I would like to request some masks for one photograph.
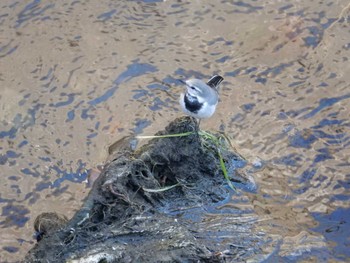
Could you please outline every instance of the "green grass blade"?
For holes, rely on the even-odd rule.
[[[236,191],[236,188],[232,183],[230,179],[225,165],[224,162],[223,158],[219,149],[218,148],[218,152],[220,163],[221,169],[228,184],[232,190]]]
[[[195,132],[186,132],[184,133],[173,134],[161,135],[145,136],[136,136],[137,139],[146,139],[161,138],[165,138],[178,137],[187,136],[192,134]]]

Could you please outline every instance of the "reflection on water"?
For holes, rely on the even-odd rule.
[[[223,224],[235,221],[238,215],[250,225],[252,233],[261,240],[259,257],[250,253],[246,244],[232,244],[227,236],[215,237],[221,249],[226,248],[234,259],[282,261],[349,261],[349,157],[350,149],[349,120],[350,82],[349,49],[349,1],[299,2],[211,1],[59,1],[37,0],[22,2],[4,0],[0,9],[0,90],[0,155],[1,177],[0,206],[1,261],[17,261],[34,243],[32,227],[35,217],[42,212],[56,211],[71,216],[88,192],[88,178],[105,159],[108,145],[128,134],[151,134],[164,126],[172,119],[181,115],[177,102],[181,87],[176,79],[190,77],[207,78],[217,72],[225,77],[221,90],[221,100],[215,117],[202,122],[204,128],[224,131],[231,136],[236,147],[249,163],[244,172],[253,177],[257,185],[256,193],[244,190],[201,220],[199,226],[204,229],[207,221],[217,221]]]

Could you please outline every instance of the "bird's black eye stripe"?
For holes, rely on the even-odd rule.
[[[193,90],[197,89],[193,86],[191,86],[189,87]]]

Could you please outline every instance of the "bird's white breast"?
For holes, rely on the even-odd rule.
[[[203,119],[211,117],[214,114],[216,107],[217,104],[211,105],[207,104],[209,103],[204,102],[203,107],[199,110],[197,114],[197,118]]]
[[[198,96],[198,101],[203,104],[202,108],[196,113],[194,113],[186,109],[185,100],[185,94],[182,93],[180,96],[180,100],[179,101],[183,112],[190,116],[201,119],[209,118],[210,117],[214,114],[217,104],[212,104],[212,105],[205,102],[203,98],[199,97]]]

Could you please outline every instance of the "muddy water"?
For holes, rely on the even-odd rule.
[[[208,214],[209,220],[217,220],[216,215],[228,214],[224,223],[235,213],[254,219],[255,232],[266,237],[259,256],[251,256],[251,261],[268,260],[317,262],[350,260],[349,245],[349,219],[350,139],[349,128],[350,78],[349,53],[350,47],[349,2],[344,0],[319,2],[309,1],[142,1],[18,1],[2,0],[0,8],[0,210],[1,262],[19,260],[34,243],[32,226],[36,216],[42,212],[55,211],[71,216],[78,208],[89,190],[88,183],[89,176],[95,176],[106,157],[108,145],[128,134],[150,134],[164,127],[170,120],[181,115],[177,101],[182,88],[175,79],[194,77],[207,79],[215,72],[225,77],[221,90],[221,100],[214,118],[202,122],[202,129],[221,130],[232,136],[235,146],[250,164],[241,171],[254,178],[258,189],[254,192],[243,189],[215,211]],[[239,253],[250,249],[242,244],[235,247],[226,239],[222,242],[229,247],[241,248]]]

